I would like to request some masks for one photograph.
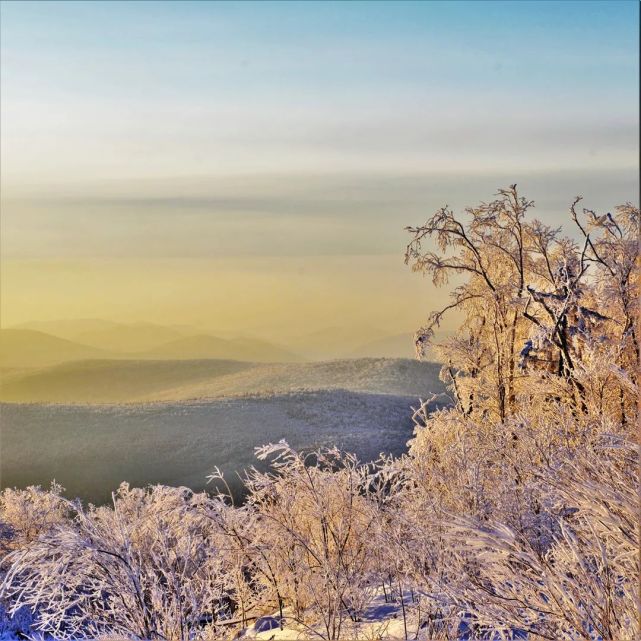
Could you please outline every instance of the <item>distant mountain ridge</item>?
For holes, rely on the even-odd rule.
[[[0,331],[0,368],[36,368],[77,360],[97,359],[176,360],[217,359],[268,363],[335,360],[354,358],[414,358],[413,331],[390,334],[378,328],[366,325],[328,327],[301,335],[287,336],[280,342],[255,336],[240,335],[227,332],[213,333],[190,326],[165,325],[147,322],[120,323],[98,319],[78,319],[27,323]]]
[[[328,327],[312,331],[305,335],[289,337],[288,343],[296,352],[302,354],[311,360],[329,360],[349,357],[350,352],[357,346],[370,341],[380,340],[387,336],[387,332],[368,325]],[[367,354],[374,356],[384,356],[381,354]],[[395,358],[403,355],[394,354]]]
[[[185,334],[173,328],[152,324],[133,324],[80,332],[75,339],[86,344],[116,352],[129,353],[134,353],[152,349],[160,345],[184,338]]]
[[[145,358],[156,358],[181,360],[211,358],[264,362],[287,362],[300,361],[301,357],[277,345],[256,339],[224,339],[209,335],[198,335],[182,337],[154,348],[139,355]]]
[[[396,358],[400,357],[407,358],[413,358],[415,354],[413,333],[409,332],[391,336],[385,336],[375,340],[359,345],[350,352],[349,356],[353,358],[374,357]]]
[[[161,326],[126,326],[124,330],[103,327],[80,334],[80,340],[72,340],[43,332],[39,330],[14,328],[0,329],[0,368],[40,368],[60,363],[93,359],[146,359],[163,360],[226,359],[257,362],[280,362],[301,361],[301,357],[286,349],[267,341],[249,338],[225,339],[210,335],[196,335],[186,336],[175,330]],[[137,350],[133,349],[136,345],[145,347]],[[81,342],[83,338],[89,339],[87,343]]]
[[[21,329],[0,329],[0,366],[4,368],[19,368],[42,367],[65,361],[72,361],[85,359],[108,358],[111,354],[107,351],[54,336],[37,330]]]
[[[84,318],[82,319],[64,319],[53,321],[33,321],[21,323],[9,328],[12,329],[26,329],[39,331],[70,340],[75,340],[80,333],[112,329],[121,325],[113,321],[95,318]]]

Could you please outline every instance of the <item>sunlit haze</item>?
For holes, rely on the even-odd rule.
[[[192,326],[215,332],[244,333],[281,340],[329,327],[371,327],[391,334],[413,331],[446,296],[403,264],[407,225],[420,223],[443,203],[458,208],[491,198],[497,188],[514,182],[537,203],[536,215],[560,224],[574,195],[581,193],[591,207],[609,210],[621,201],[637,199],[638,127],[638,3],[628,2],[544,3],[332,3],[2,2],[2,323],[5,327],[31,321],[86,318]]]

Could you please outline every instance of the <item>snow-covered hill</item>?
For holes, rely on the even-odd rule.
[[[344,389],[352,391],[417,397],[442,390],[438,376],[440,365],[407,359],[365,358],[309,363],[253,363],[208,359],[188,360],[100,360],[65,363],[33,371],[19,372],[5,376],[0,388],[0,400],[14,402],[87,403],[116,403],[161,401],[229,397],[263,393],[278,394],[304,390]]]
[[[102,502],[123,479],[137,486],[156,483],[204,488],[206,476],[218,465],[235,487],[239,487],[235,474],[255,463],[254,447],[286,438],[296,448],[336,444],[355,453],[363,460],[373,460],[381,451],[400,455],[412,434],[411,405],[417,402],[416,396],[335,390],[254,395],[243,397],[164,403],[91,405],[4,404],[0,406],[2,417],[2,446],[1,461],[3,486],[23,486],[36,483],[47,485],[54,478],[67,488],[68,495]]]

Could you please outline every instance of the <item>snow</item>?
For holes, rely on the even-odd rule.
[[[406,639],[405,625],[407,625],[407,639],[422,641],[429,641],[434,638],[432,632],[428,631],[424,623],[419,626],[415,598],[429,599],[428,595],[404,590],[402,605],[397,593],[393,599],[380,588],[373,590],[369,601],[361,613],[358,621],[354,622],[347,618],[343,625],[341,638],[348,639],[399,641]],[[255,624],[240,631],[238,637],[244,639],[255,639],[267,641],[300,641],[322,637],[324,631],[320,625],[312,626],[303,625],[294,621],[292,609],[284,608],[283,629],[280,629],[278,613],[258,619],[274,621],[274,628],[265,630],[257,630]],[[459,623],[453,620],[448,627],[452,634],[456,634]],[[448,636],[451,640],[463,641],[468,638],[464,636]],[[403,604],[406,610],[406,624],[403,621]]]

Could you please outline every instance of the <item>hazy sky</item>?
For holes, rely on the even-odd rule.
[[[274,334],[363,322],[393,331],[412,329],[443,297],[403,265],[404,225],[419,223],[443,203],[459,207],[490,198],[497,188],[515,181],[538,204],[538,216],[561,223],[571,197],[581,192],[595,209],[638,198],[638,2],[241,3],[171,2],[1,2],[2,324],[38,319],[86,317],[196,324],[213,329],[249,329]]]

